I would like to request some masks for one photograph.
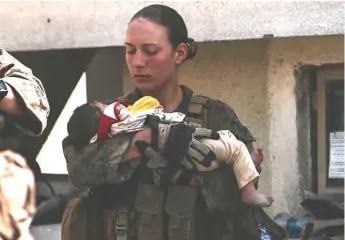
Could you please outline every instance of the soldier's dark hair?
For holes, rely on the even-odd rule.
[[[86,103],[76,108],[68,122],[67,127],[68,137],[75,148],[80,149],[86,146],[90,141],[92,137],[94,137],[97,132],[100,117],[102,113],[101,109],[91,103]]]
[[[183,19],[179,13],[173,9],[167,6],[158,4],[148,5],[150,6],[145,7],[139,11],[132,17],[130,22],[138,18],[143,18],[162,26],[166,28],[167,30],[169,40],[173,48],[177,48],[179,44],[183,43],[187,44],[188,48],[188,53],[185,59],[192,59],[196,55],[197,51],[197,47],[196,43],[193,39],[188,37],[188,33],[186,25]]]

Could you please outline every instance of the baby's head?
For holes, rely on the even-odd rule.
[[[68,134],[71,142],[76,148],[82,148],[89,144],[90,140],[96,135],[99,124],[99,120],[106,105],[100,102],[90,102],[92,103],[87,103],[80,106],[75,109],[71,117],[68,122],[67,127]]]

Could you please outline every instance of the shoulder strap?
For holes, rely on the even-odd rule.
[[[188,120],[188,122],[192,125],[199,127],[207,127],[207,121],[208,111],[207,104],[210,98],[200,95],[193,95],[190,100],[187,114]]]

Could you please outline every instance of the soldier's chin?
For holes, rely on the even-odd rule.
[[[136,87],[142,92],[148,93],[157,91],[158,89],[156,85],[151,82],[152,83],[147,82],[143,83],[143,82],[139,83],[136,83]]]

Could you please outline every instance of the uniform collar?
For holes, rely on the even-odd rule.
[[[183,93],[183,97],[181,102],[174,112],[178,112],[187,113],[190,100],[193,94],[193,91],[189,88],[186,86],[182,85],[180,86],[181,88]],[[136,101],[140,99],[143,95],[140,91],[140,90],[136,88],[136,89],[125,97],[127,103],[132,104]]]

